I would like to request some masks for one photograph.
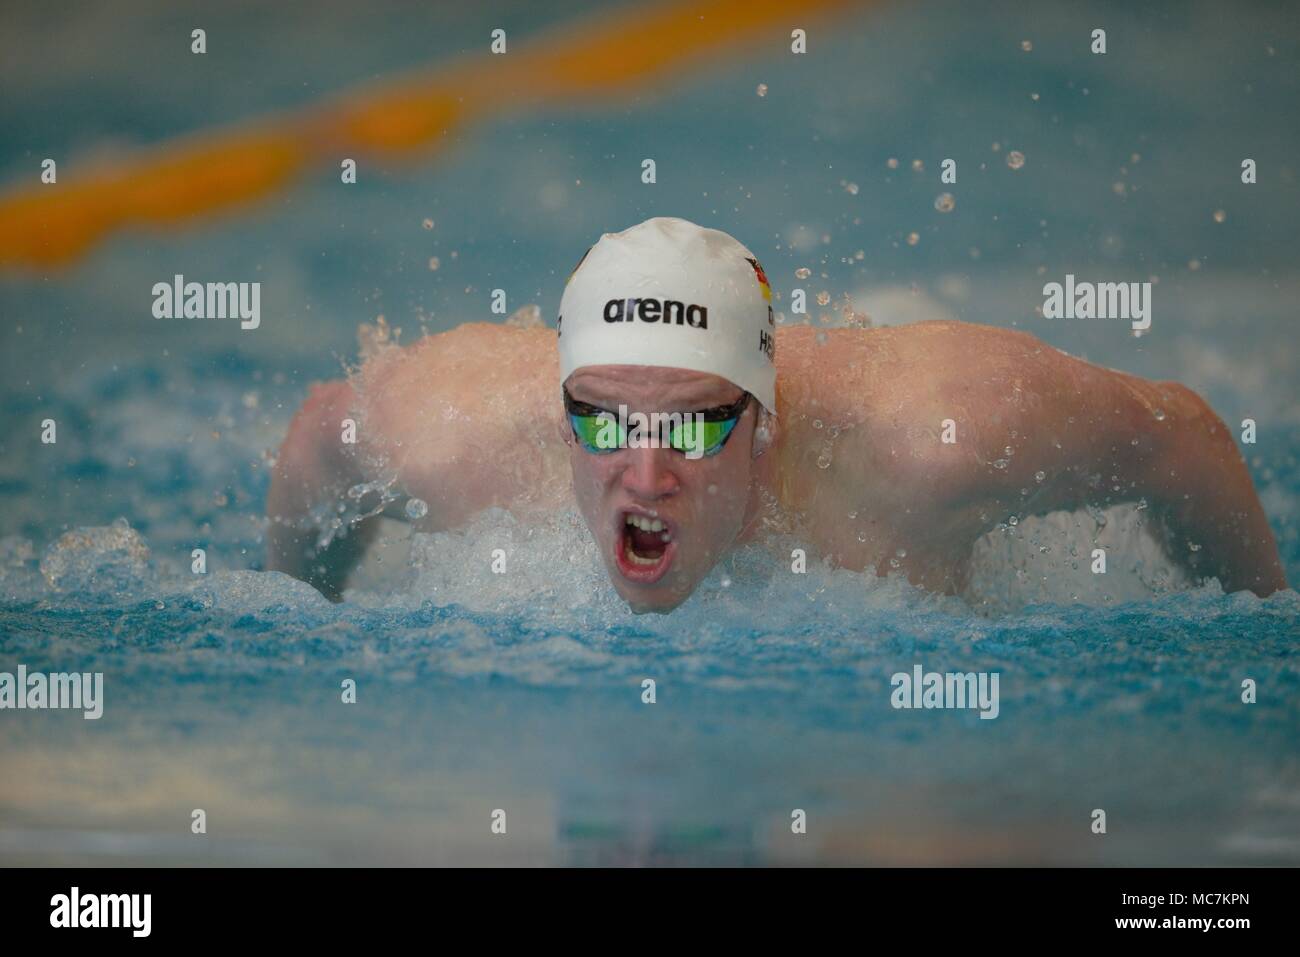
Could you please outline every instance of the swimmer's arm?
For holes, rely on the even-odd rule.
[[[1006,513],[1021,515],[1145,500],[1171,556],[1195,575],[1217,577],[1227,592],[1249,589],[1263,597],[1287,586],[1276,543],[1246,467],[1228,428],[1197,393],[1177,383],[1150,381],[1104,369],[1060,353],[1037,348],[1024,358],[1028,373],[1017,403],[1002,402],[999,427],[982,422],[977,428],[978,466],[972,470],[977,487],[967,500],[989,502]],[[999,461],[1008,463],[1004,468],[990,467]]]
[[[353,387],[345,380],[316,385],[292,421],[277,458],[267,502],[268,532],[267,569],[281,571],[313,585],[332,601],[340,601],[347,576],[377,532],[377,521],[366,520],[350,525],[346,535],[336,536],[325,549],[317,548],[322,510],[344,500],[346,490],[364,479],[351,448],[341,441],[341,420],[355,415]]]
[[[1230,430],[1199,395],[1178,383],[1134,380],[1140,388],[1169,397],[1172,410],[1157,424],[1151,449],[1134,465],[1135,479],[1148,493],[1169,534],[1166,547],[1195,573],[1218,578],[1226,592],[1248,589],[1263,597],[1288,586],[1276,542],[1242,456]]]

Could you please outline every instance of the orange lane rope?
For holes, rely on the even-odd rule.
[[[849,0],[709,0],[665,5],[632,4],[531,39],[501,55],[483,53],[459,57],[435,69],[337,96],[304,110],[280,114],[147,147],[124,158],[77,170],[56,184],[23,185],[0,195],[0,266],[42,268],[72,263],[115,231],[132,227],[166,227],[261,199],[286,186],[309,167],[358,156],[397,158],[421,148],[436,150],[452,131],[469,123],[521,108],[590,102],[646,89],[651,81],[765,36],[774,56],[789,50],[791,30],[807,27],[811,17],[848,4]]]

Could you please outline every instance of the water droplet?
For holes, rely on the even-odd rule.
[[[435,256],[430,258],[428,261],[428,269],[431,271],[437,271],[440,266],[440,258]]]
[[[425,218],[422,223],[423,228],[426,230],[432,230],[434,227],[434,220],[430,218]]]
[[[1161,409],[1156,409],[1153,414],[1155,419],[1158,421],[1163,421],[1166,417],[1166,413]]]
[[[405,508],[405,514],[412,522],[424,518],[428,511],[427,503],[420,499],[415,497],[408,499]]]
[[[911,167],[914,172],[920,172],[924,170],[924,162],[920,159],[914,159],[912,162]]]
[[[844,184],[844,187],[847,192],[852,195],[857,195],[859,191],[859,186],[855,183],[849,182]]]
[[[1226,219],[1226,212],[1222,209],[1214,210],[1213,218],[1216,223],[1223,223]]]
[[[812,424],[815,429],[819,429],[823,428],[823,424],[822,420],[818,419],[814,419]]]
[[[759,97],[765,97],[768,91],[768,86],[764,83],[759,83],[756,88],[756,92]]]
[[[955,206],[955,199],[951,193],[945,192],[938,195],[933,203],[936,210],[942,213],[947,213],[952,211]]]
[[[891,169],[897,169],[899,165],[898,159],[892,157],[887,160],[887,167]]]
[[[1014,526],[1018,525],[1018,516],[1013,515],[1008,518],[1007,525]]]
[[[1045,472],[1040,470],[1035,473],[1035,480],[1041,483],[1045,478]]]
[[[818,468],[824,470],[829,468],[831,464],[831,460],[829,456],[823,455],[819,456],[816,462]]]
[[[806,267],[801,267],[795,270],[796,277],[800,279],[807,279],[811,274],[811,270]]]
[[[1025,157],[1022,151],[1012,150],[1007,154],[1006,161],[1008,167],[1014,170],[1021,169],[1025,163]]]
[[[830,296],[828,292],[823,290],[817,294],[816,300],[819,305],[826,306],[830,301]]]
[[[1020,48],[1025,52],[1031,52],[1033,48],[1032,40],[1026,39],[1021,41]]]
[[[908,234],[906,241],[909,246],[916,246],[919,241],[919,234],[916,232],[912,232]]]

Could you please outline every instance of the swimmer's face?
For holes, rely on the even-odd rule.
[[[683,602],[736,540],[744,521],[750,494],[753,443],[758,404],[751,399],[722,449],[713,455],[691,458],[671,448],[621,448],[598,455],[584,449],[565,422],[577,501],[617,590],[634,612],[668,612]],[[620,403],[631,413],[688,413],[730,405],[740,398],[743,391],[725,379],[710,374],[660,367],[605,365],[580,368],[565,383],[573,399],[617,414]]]

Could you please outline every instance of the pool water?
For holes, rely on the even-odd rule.
[[[180,561],[155,554],[126,522],[68,535],[41,554],[7,538],[3,574],[4,668],[104,672],[104,717],[88,722],[78,712],[8,713],[3,727],[4,781],[0,852],[9,863],[882,863],[1295,864],[1300,857],[1296,640],[1300,598],[1291,590],[1264,600],[1207,586],[1111,605],[1054,603],[993,615],[886,580],[815,566],[795,576],[776,550],[744,549],[718,568],[687,604],[670,616],[630,616],[611,591],[576,513],[533,528],[492,512],[459,532],[417,537],[403,572],[337,606],[281,573],[218,569],[197,577]],[[1000,674],[998,717],[982,720],[975,710],[896,710],[891,704],[892,674],[923,669]],[[192,809],[207,812],[207,834],[189,833]],[[1089,831],[1095,808],[1107,811],[1107,834]],[[507,573],[491,571],[492,548],[506,550]],[[1257,703],[1241,703],[1242,680],[1257,682]],[[795,809],[807,814],[807,834],[790,832]],[[494,811],[506,811],[506,835],[491,833]],[[343,703],[344,679],[356,681],[356,703]],[[654,679],[655,703],[644,702],[644,680]]]

